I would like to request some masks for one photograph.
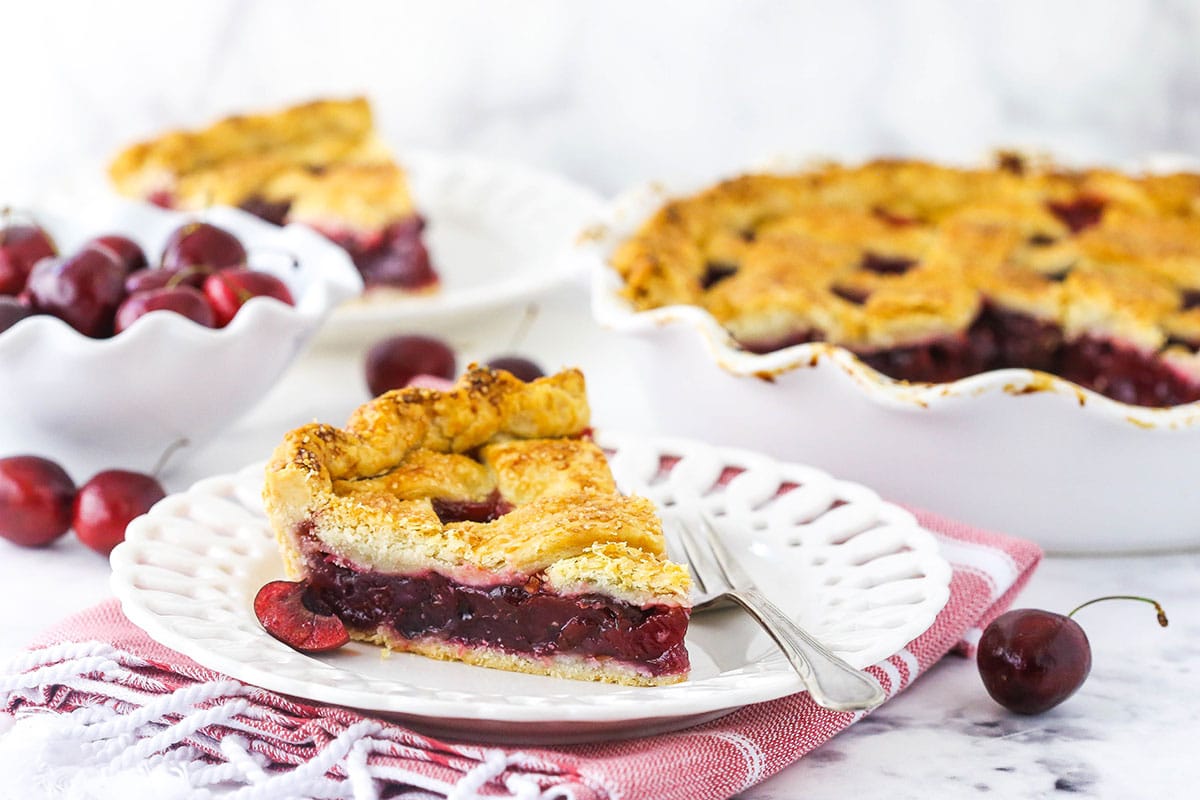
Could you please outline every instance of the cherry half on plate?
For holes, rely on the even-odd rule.
[[[343,622],[321,603],[306,583],[278,580],[266,584],[258,592],[253,603],[256,616],[266,631],[274,638],[301,652],[310,653],[323,652],[341,647],[350,640]]]
[[[1081,686],[1090,672],[1092,661],[1090,643],[1081,626],[1072,618],[1075,613],[1092,603],[1116,599],[1135,600],[1152,604],[1157,612],[1159,624],[1166,628],[1167,618],[1161,606],[1149,598],[1122,595],[1097,598],[1082,604],[1066,615],[1035,609],[1012,610],[1001,615],[985,628],[978,647],[977,666],[986,689],[994,700],[1009,710],[1023,714],[1041,713],[1063,702]]]

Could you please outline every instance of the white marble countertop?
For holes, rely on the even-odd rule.
[[[1040,568],[1018,604],[1065,611],[1089,597],[1116,592],[1151,593],[1167,607],[1173,625],[1160,630],[1150,609],[1139,604],[1104,604],[1082,612],[1079,619],[1091,637],[1095,656],[1091,677],[1075,697],[1053,711],[1034,717],[1013,716],[988,699],[972,662],[951,655],[880,710],[771,779],[740,794],[741,800],[770,800],[889,796],[894,798],[1029,797],[1071,794],[1086,797],[1154,797],[1183,794],[1200,779],[1200,764],[1192,757],[1193,737],[1200,735],[1200,705],[1194,698],[1200,654],[1200,599],[1195,592],[1200,552],[1128,558],[1049,558]],[[365,398],[359,351],[317,343],[258,406],[212,444],[177,462],[164,478],[170,490],[180,490],[199,477],[231,470],[266,455],[286,429],[314,417],[339,421]],[[0,640],[0,658],[16,652],[37,633],[63,617],[109,596],[107,563],[69,536],[45,551],[0,546],[0,604],[7,608]],[[540,301],[540,312],[521,348],[548,367],[575,363],[587,369],[597,425],[637,431],[645,402],[619,350],[599,346],[599,333],[586,322],[584,291],[571,285]],[[449,331],[445,334],[470,356],[504,351],[521,311],[513,309],[467,331]]]

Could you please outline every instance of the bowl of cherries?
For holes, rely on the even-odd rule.
[[[361,293],[361,280],[345,253],[315,232],[298,226],[274,227],[236,209],[211,208],[198,217],[139,204],[116,202],[81,214],[9,213],[0,218],[0,456],[27,452],[54,459],[76,473],[115,468],[147,471],[168,447],[202,445],[263,396],[337,304]]]

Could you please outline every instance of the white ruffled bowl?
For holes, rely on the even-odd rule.
[[[608,264],[616,248],[670,197],[690,194],[647,185],[619,197],[581,245],[580,253],[591,266],[593,315],[605,327],[624,334],[654,407],[654,431],[758,450],[783,460],[811,463],[840,476],[870,485],[889,499],[927,508],[979,526],[1028,537],[1051,551],[1067,553],[1101,553],[1164,550],[1200,546],[1200,493],[1195,490],[1196,453],[1200,453],[1200,402],[1164,409],[1125,405],[1057,377],[1025,369],[996,370],[945,384],[909,384],[884,377],[845,349],[823,343],[802,344],[762,355],[742,350],[707,311],[695,306],[674,306],[638,312],[621,296],[622,279]]]
[[[214,207],[203,213],[202,219],[230,231],[247,247],[254,268],[272,273],[287,284],[296,302],[294,307],[269,299],[251,298],[225,329],[207,329],[171,311],[151,312],[111,339],[89,339],[55,317],[40,314],[21,321],[0,335],[0,456],[26,452],[56,459],[80,481],[105,468],[150,469],[172,443],[199,446],[235,420],[268,391],[337,304],[362,292],[362,282],[345,252],[310,229],[299,226],[275,227],[237,209]],[[149,205],[113,200],[70,212],[34,209],[34,217],[48,230],[64,254],[97,235],[118,232],[139,241],[153,264],[171,231],[198,215],[167,211]],[[279,253],[295,255],[297,267]]]

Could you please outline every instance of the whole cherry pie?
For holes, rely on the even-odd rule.
[[[589,414],[583,376],[574,369],[525,383],[507,373],[473,366],[449,392],[410,388],[387,393],[355,411],[345,430],[314,423],[290,432],[277,449],[266,471],[264,498],[289,573],[344,623],[352,638],[429,656],[518,671],[637,685],[659,685],[685,680],[690,665],[684,641],[690,613],[688,576],[685,568],[666,559],[662,529],[650,500],[618,493],[603,453],[588,437]]]
[[[912,382],[945,382],[993,369],[1021,367],[1047,371],[1125,403],[1168,407],[1200,398],[1200,174],[1134,175],[1100,169],[1069,171],[1006,154],[993,169],[959,169],[912,161],[878,161],[853,168],[830,163],[789,175],[747,174],[664,206],[614,254],[613,265],[625,281],[624,294],[639,309],[691,303],[707,309],[745,350],[764,353],[807,341],[827,341],[847,348],[883,374]]]
[[[214,204],[235,205],[275,224],[302,223],[313,227],[348,251],[368,288],[389,287],[406,291],[432,290],[439,283],[421,236],[424,224],[409,195],[405,173],[375,134],[369,102],[361,99],[315,101],[273,113],[230,117],[199,131],[175,131],[125,149],[110,165],[110,176],[119,191],[171,209],[199,210]]]

